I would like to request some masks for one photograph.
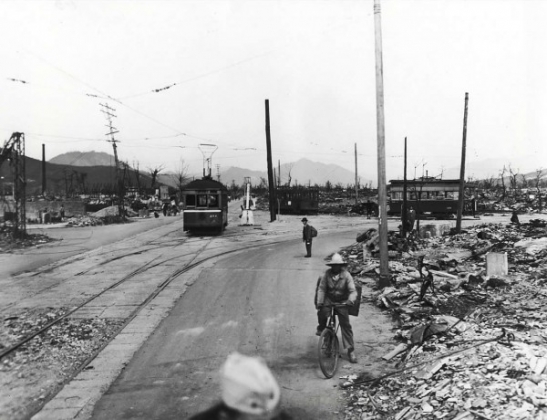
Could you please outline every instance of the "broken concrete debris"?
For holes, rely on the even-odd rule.
[[[342,387],[346,390],[349,403],[345,419],[459,419],[547,419],[547,317],[544,287],[547,282],[547,224],[540,219],[519,226],[486,224],[467,229],[458,234],[451,233],[423,239],[412,237],[412,246],[408,246],[408,238],[401,238],[395,233],[389,233],[389,248],[397,253],[389,262],[392,285],[362,298],[393,314],[395,329],[393,349],[381,357],[394,369],[382,377],[370,378],[364,373],[356,378],[344,377]],[[349,262],[348,268],[356,280],[373,282],[379,274],[378,260],[374,258],[375,230],[358,235],[356,243],[340,251]]]

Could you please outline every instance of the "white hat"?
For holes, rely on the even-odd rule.
[[[258,415],[262,415],[273,412],[278,406],[280,399],[280,389],[273,375],[262,359],[242,355],[236,352],[229,355],[221,370],[222,399],[226,405],[243,413]]]
[[[336,253],[334,253],[331,258],[330,262],[326,263],[326,265],[344,265],[348,263],[346,262],[345,262],[343,258],[340,254]]]

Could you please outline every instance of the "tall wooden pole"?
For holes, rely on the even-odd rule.
[[[407,139],[405,136],[404,147],[404,171],[403,194],[402,218],[402,236],[406,238],[407,228],[408,213],[407,209],[408,207],[407,200]]]
[[[461,230],[461,224],[463,212],[464,200],[464,194],[465,172],[466,150],[467,121],[468,109],[468,94],[466,91],[465,95],[464,116],[463,127],[462,150],[461,158],[460,177],[458,205],[456,231],[459,234]]]
[[[379,216],[379,236],[380,272],[379,287],[385,287],[390,286],[390,279],[388,259],[389,258],[387,240],[388,231],[387,220],[387,201],[385,159],[385,138],[384,115],[383,63],[382,56],[381,10],[380,0],[374,0],[375,33],[376,79],[377,124],[377,143],[378,177],[378,194]]]
[[[47,186],[46,185],[46,155],[45,144],[42,144],[42,195],[46,196],[45,195]]]
[[[267,98],[265,102],[266,134],[267,150],[268,180],[269,184],[269,196],[270,218],[271,223],[276,220],[275,207],[275,194],[273,174],[273,168],[271,148],[270,125],[269,105],[269,101]]]
[[[355,152],[354,150],[355,156],[355,202],[357,206],[358,204],[358,172],[357,153],[357,143],[355,143]]]

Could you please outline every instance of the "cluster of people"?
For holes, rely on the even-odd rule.
[[[162,207],[162,211],[164,216],[166,216],[170,213],[171,213],[176,216],[180,211],[177,205],[176,204],[175,200],[173,200],[169,203],[170,202],[165,202]]]

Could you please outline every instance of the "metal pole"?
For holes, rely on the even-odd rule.
[[[268,179],[269,185],[269,198],[270,220],[272,222],[276,220],[275,207],[275,193],[273,175],[273,168],[271,148],[270,125],[269,105],[269,101],[267,98],[265,101],[266,134],[267,150]]]
[[[464,116],[463,128],[462,149],[461,160],[460,177],[458,204],[456,231],[459,234],[461,230],[461,222],[463,213],[464,197],[465,170],[466,150],[467,119],[468,111],[468,94],[466,91],[465,95]]]
[[[386,175],[385,166],[385,138],[384,115],[383,63],[382,58],[381,12],[380,0],[374,0],[375,37],[376,75],[377,127],[378,191],[379,217],[379,235],[380,273],[379,286],[383,288],[390,285],[390,280],[388,259],[387,236],[388,232],[387,219]]]

